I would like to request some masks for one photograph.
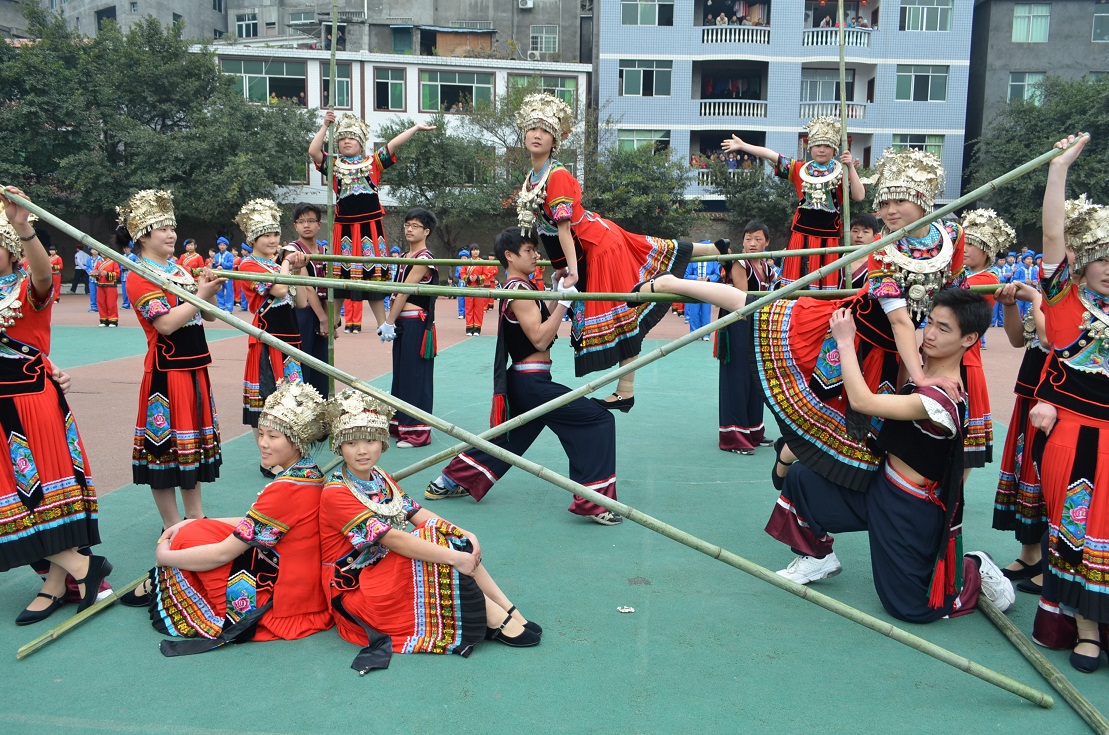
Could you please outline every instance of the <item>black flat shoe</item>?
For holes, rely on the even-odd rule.
[[[714,244],[716,248],[721,255],[729,254],[730,250],[730,239],[717,239]]]
[[[125,606],[139,608],[148,607],[153,599],[153,586],[149,578],[142,585],[120,596],[118,601]],[[138,592],[141,588],[144,592]]]
[[[511,647],[530,647],[538,644],[541,638],[540,634],[528,629],[525,626],[521,633],[516,636],[512,637],[505,635],[503,631],[505,625],[513,619],[510,613],[498,628],[487,628],[485,636],[485,640],[495,640]]]
[[[542,627],[532,621],[526,621],[523,625],[525,629],[541,635],[543,631]],[[517,606],[513,606],[506,612],[510,615],[517,610]]]
[[[646,287],[650,288],[644,292],[653,294],[656,293],[654,287],[655,278],[653,278],[639,282],[633,286],[630,292],[634,294],[640,293]],[[631,302],[626,302],[629,306],[633,307],[638,305],[642,302],[633,301]]]
[[[113,566],[105,557],[94,555],[89,557],[89,566],[85,578],[76,580],[78,584],[85,584],[84,598],[78,606],[78,613],[90,607],[96,602],[100,587],[100,583],[112,572]]]
[[[610,397],[615,395],[615,400],[610,401],[602,399],[592,398],[593,401],[603,408],[610,411],[619,411],[625,413],[629,412],[634,405],[634,396],[627,398],[622,397],[618,394],[614,393]]]
[[[1041,573],[1042,569],[1042,564],[1029,564],[1018,558],[1014,560],[1021,568],[1017,570],[1012,570],[1005,568],[1001,569],[1002,574],[1007,578],[1013,581],[1017,581],[1025,579],[1030,579]]]
[[[1022,592],[1031,594],[1040,595],[1042,594],[1042,585],[1034,582],[1030,579],[1026,579],[1021,581],[1016,585],[1016,589]]]
[[[64,596],[56,596],[40,592],[35,596],[51,600],[50,604],[45,609],[33,611],[25,608],[17,617],[15,621],[17,625],[22,626],[33,624],[44,620],[66,604]]]
[[[779,437],[773,444],[775,455],[775,463],[772,469],[772,483],[776,490],[781,491],[784,486],[785,476],[779,476],[776,470],[779,465],[784,466],[788,468],[792,463],[787,463],[781,460],[781,453],[786,444],[784,437]]]
[[[1100,666],[1101,660],[1100,640],[1079,638],[1075,645],[1086,643],[1097,645],[1099,648],[1097,655],[1093,656],[1082,655],[1072,652],[1069,659],[1071,666],[1075,669],[1083,673],[1092,673],[1098,670]]]

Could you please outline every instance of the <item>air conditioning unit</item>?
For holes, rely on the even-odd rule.
[[[518,0],[518,5],[520,9],[533,9],[535,0]]]
[[[530,61],[541,61],[541,54],[537,51],[529,50],[527,53],[527,59]],[[522,3],[525,0],[521,0]]]

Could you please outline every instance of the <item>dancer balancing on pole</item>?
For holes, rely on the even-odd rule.
[[[963,359],[964,369],[963,381],[969,400],[967,426],[964,436],[966,454],[964,465],[966,476],[974,468],[982,467],[993,461],[993,425],[986,379],[982,363],[981,351],[986,340],[983,334],[978,342],[965,352]],[[998,254],[1006,250],[1016,242],[1016,231],[991,209],[976,209],[963,213],[960,218],[965,235],[965,262],[967,270],[967,286],[1000,284],[997,274],[991,267]],[[993,312],[995,301],[994,296],[983,294],[985,299]]]
[[[631,233],[583,207],[580,183],[554,156],[560,142],[566,138],[573,127],[573,114],[568,104],[549,94],[534,94],[526,97],[516,117],[533,167],[517,198],[518,224],[526,237],[535,229],[556,270],[553,279],[589,292],[627,292],[635,283],[669,272],[683,275],[691,256],[708,256],[726,252],[726,241],[718,241],[717,245],[699,245]],[[572,311],[571,342],[575,352],[575,372],[579,376],[627,363],[639,355],[645,334],[667,313],[667,303],[575,302]],[[602,401],[604,408],[626,412],[634,405],[634,372],[621,377],[614,393]]]
[[[97,498],[85,449],[64,395],[69,380],[49,362],[50,322],[55,296],[50,259],[30,222],[27,210],[5,199],[0,215],[0,358],[0,425],[7,450],[0,454],[0,573],[29,564],[44,577],[41,591],[15,619],[19,626],[43,621],[66,603],[67,573],[80,585],[78,612],[92,605],[112,567],[105,557],[88,555],[87,548],[100,542]],[[3,190],[25,197],[20,189],[7,187]]]
[[[1048,643],[1052,629],[1063,629],[1071,616],[1077,628],[1077,641],[1069,661],[1078,671],[1091,672],[1100,667],[1102,651],[1099,625],[1109,624],[1109,594],[1103,570],[1108,562],[1104,539],[1109,538],[1109,372],[1109,260],[1109,209],[1084,200],[1064,203],[1067,172],[1088,141],[1088,136],[1072,137],[1057,142],[1056,148],[1070,148],[1050,162],[1043,208],[1044,257],[1039,275],[1046,334],[1053,348],[1034,396],[1044,403],[1030,409],[1031,423],[1047,437],[1039,440],[1035,455],[1041,458],[1040,475],[1049,521],[1043,599],[1037,611],[1034,634],[1037,641]],[[1068,245],[1074,253],[1073,275],[1064,251]],[[1043,603],[1053,599],[1059,604],[1054,608]]]
[[[298,251],[287,251],[280,265],[276,262],[280,243],[280,210],[271,199],[255,199],[245,204],[235,218],[252,250],[241,262],[239,270],[246,273],[289,275],[302,273],[306,258]],[[302,368],[296,359],[268,346],[251,336],[248,340],[243,393],[243,423],[257,428],[259,415],[268,396],[282,383],[303,383]],[[307,306],[307,287],[300,288],[260,281],[247,284],[249,310],[254,314],[253,325],[298,349],[301,337],[294,308]]]
[[[572,305],[568,300],[550,306],[547,302],[522,299],[503,299],[498,307],[499,327],[493,372],[494,392],[491,425],[495,426],[570,392],[568,388],[551,380],[551,351],[562,317]],[[616,499],[616,434],[613,414],[583,396],[495,439],[493,443],[521,457],[545,428],[550,427],[563,446],[570,463],[569,478],[609,498]],[[512,465],[479,450],[470,449],[458,454],[424,492],[428,501],[469,495],[479,502]],[[496,237],[494,253],[506,270],[505,290],[539,290],[529,277],[533,276],[539,257],[536,243],[512,226]],[[603,525],[616,525],[623,519],[600,506],[575,495],[568,511]]]
[[[383,222],[384,212],[380,202],[378,189],[384,170],[396,162],[396,151],[417,132],[433,130],[434,126],[417,124],[402,132],[376,151],[367,152],[366,146],[370,139],[370,128],[365,122],[348,113],[339,118],[336,132],[338,153],[333,160],[334,171],[332,184],[336,194],[334,228],[331,238],[332,253],[346,256],[387,257],[389,253]],[[385,322],[384,294],[350,290],[335,290],[335,299],[345,299],[344,307],[347,331],[361,332],[362,300],[368,300],[379,328]],[[334,264],[332,277],[357,280],[389,281],[387,265]],[[324,145],[328,127],[337,120],[335,113],[329,109],[325,114],[323,124],[310,144],[308,153],[318,169],[326,175],[327,169]]]
[[[157,565],[143,589],[137,589],[132,603],[148,603],[153,628],[166,635],[190,640],[162,641],[161,652],[168,657],[211,651],[228,643],[299,639],[333,627],[319,579],[321,563],[319,521],[320,500],[324,477],[311,455],[312,444],[327,436],[322,397],[310,385],[286,383],[268,397],[259,417],[261,464],[281,468],[272,482],[266,485],[243,517],[184,521],[164,531],[154,551]]]
[[[843,390],[839,348],[829,330],[829,318],[838,308],[849,308],[858,324],[857,351],[868,388],[876,393],[896,391],[899,358],[913,383],[920,387],[940,386],[954,398],[962,392],[958,379],[925,375],[916,342],[916,326],[928,314],[934,294],[944,287],[965,286],[962,228],[953,222],[931,222],[870,255],[868,284],[854,296],[836,301],[808,298],[775,301],[754,314],[752,321],[754,359],[766,399],[779,424],[782,436],[776,443],[777,461],[771,476],[779,490],[789,463],[799,458],[814,471],[838,485],[865,492],[881,461],[871,442],[881,421],[851,408]],[[875,201],[886,227],[896,231],[926,216],[944,185],[943,167],[934,154],[908,149],[887,151],[878,164]],[[746,305],[746,293],[739,288],[662,276],[634,287],[651,292],[683,294],[733,311]]]
[[[844,151],[838,161],[834,159],[841,145],[841,121],[837,116],[814,117],[807,126],[807,144],[811,160],[799,161],[780,154],[768,148],[751,144],[734,135],[721,143],[725,152],[742,152],[770,161],[775,175],[790,181],[796,190],[798,202],[791,224],[791,234],[782,266],[781,283],[786,285],[837,259],[835,254],[788,257],[788,251],[794,250],[840,246],[842,233],[843,172],[846,167],[851,201],[862,201],[865,197],[865,188],[855,169],[856,162],[850,151]],[[812,284],[811,289],[841,289],[842,273],[835,272]]]
[[[482,551],[477,536],[429,512],[404,493],[392,478],[376,465],[389,446],[388,424],[392,409],[375,399],[349,389],[328,401],[332,448],[344,461],[325,485],[320,503],[320,537],[323,561],[323,587],[340,635],[347,641],[364,647],[352,666],[362,672],[387,667],[392,653],[428,653],[469,655],[480,640],[496,640],[515,648],[538,645],[543,628],[525,618],[504,594],[481,563]]]
[[[132,459],[133,483],[150,486],[165,529],[181,521],[174,490],[180,486],[185,518],[202,518],[201,483],[217,480],[222,459],[218,421],[208,370],[211,361],[199,309],[166,292],[136,272],[127,281],[128,297],[149,344],[141,383]],[[132,240],[143,265],[161,273],[169,280],[213,304],[226,279],[219,278],[206,268],[195,281],[192,274],[171,260],[176,242],[176,223],[171,192],[160,190],[144,190],[134,194],[126,205],[117,208],[121,225],[116,241]]]

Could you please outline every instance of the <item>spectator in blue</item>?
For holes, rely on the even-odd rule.
[[[1017,252],[1008,252],[1006,258],[1006,262],[1001,275],[1001,281],[1003,284],[1010,283],[1014,272],[1017,266]]]
[[[691,262],[687,267],[684,278],[690,280],[712,282],[721,282],[720,264],[714,260],[709,262]],[[691,333],[711,322],[711,306],[707,303],[690,301],[685,304],[684,312],[689,324]],[[710,341],[710,336],[701,336],[701,341]],[[702,241],[710,244],[710,241]]]
[[[462,270],[463,266],[456,266],[454,269],[454,278],[453,276],[454,285],[461,287],[467,285],[462,282]],[[465,298],[461,296],[457,296],[457,303],[458,319],[465,319]],[[459,259],[470,259],[470,251],[467,249],[461,249],[458,254]]]
[[[1037,290],[1039,286],[1039,276],[1038,269],[1035,264],[1036,254],[1031,250],[1026,250],[1021,256],[1021,263],[1016,266],[1012,278],[1012,282],[1023,282],[1028,284]],[[1029,302],[1018,301],[1022,319],[1026,315],[1030,306]]]
[[[1007,261],[1004,255],[999,254],[996,259],[995,263],[990,270],[997,275],[999,282],[1003,284],[1007,283],[1005,275]],[[1004,317],[1003,304],[1000,302],[996,302],[991,321],[991,326],[1004,326]]]
[[[212,260],[212,270],[234,271],[234,255],[229,249],[229,240],[225,237],[218,237],[217,242],[217,249]],[[217,293],[217,307],[231,314],[234,304],[233,281],[228,279]]]
[[[125,268],[121,268],[122,294],[122,308],[127,309],[132,309],[131,305],[128,299],[126,285],[129,273],[129,269]],[[133,252],[133,244],[130,242],[123,247],[123,256],[132,262],[138,262],[138,257]]]
[[[87,291],[89,295],[90,303],[89,312],[98,312],[97,303],[97,289],[96,280],[93,275],[97,258],[90,254],[85,263],[84,268],[87,280]]]

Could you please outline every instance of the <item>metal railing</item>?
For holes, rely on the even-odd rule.
[[[700,117],[745,117],[766,118],[768,114],[768,101],[724,99],[720,100],[700,100]]]
[[[734,44],[745,44],[768,45],[770,41],[770,27],[738,26],[727,25],[729,26],[703,26],[702,31],[702,43],[711,44],[721,43]]]
[[[833,116],[838,117],[840,113],[839,102],[802,102],[799,107],[799,117],[805,119],[822,116]],[[847,119],[863,120],[866,118],[867,105],[862,103],[847,103],[846,108]]]
[[[828,28],[804,29],[802,36],[802,46],[808,47],[817,46],[831,46],[835,47],[839,45],[838,29],[834,27]],[[845,46],[851,48],[869,48],[870,34],[874,31],[867,29],[845,29],[844,38]]]

